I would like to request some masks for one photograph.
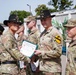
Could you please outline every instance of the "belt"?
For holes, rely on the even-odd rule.
[[[3,64],[17,64],[17,61],[7,61],[1,62],[0,60],[0,65]]]

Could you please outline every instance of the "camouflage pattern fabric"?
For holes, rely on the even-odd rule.
[[[66,71],[66,75],[76,75],[76,40],[72,40],[69,45],[68,49],[67,60]]]
[[[27,40],[35,44],[38,44],[39,41],[40,33],[38,29],[31,31],[28,35]],[[31,61],[32,62],[38,59],[38,56],[35,56],[36,55],[32,56]],[[39,75],[39,73],[38,72],[32,72],[32,70],[31,71],[33,75]],[[28,71],[28,73],[31,73]],[[29,66],[31,68],[31,66]],[[31,75],[29,74],[29,75]]]
[[[52,27],[51,27],[47,30],[48,31],[44,30],[40,37],[39,46],[39,50],[43,51],[42,52],[39,56],[40,57],[40,61],[39,70],[46,73],[46,72],[50,73],[48,72],[53,73],[57,72],[55,73],[60,72],[62,71],[61,66],[61,61],[60,57],[62,53],[62,48],[63,40],[62,36],[56,28]]]
[[[62,74],[58,72],[52,73],[42,72],[42,74],[40,75],[60,75]]]
[[[8,61],[19,61],[19,60],[27,62],[26,63],[26,64],[31,61],[30,60],[28,57],[26,57],[21,53],[20,52],[18,49],[17,41],[16,41],[15,37],[11,34],[9,30],[8,31],[4,33],[1,37],[0,42],[1,42],[0,47],[0,60],[1,62]],[[0,73],[4,74],[13,75],[20,75],[19,72],[19,68],[17,64],[1,64],[0,67]]]
[[[26,67],[26,69],[22,68],[21,70],[20,68],[20,74],[23,75],[32,75],[32,72],[29,64],[25,65]],[[19,36],[17,39],[17,43],[19,47],[20,46],[22,45],[22,41],[25,40],[27,40],[27,38],[24,34],[23,36]]]
[[[31,31],[28,35],[28,36],[27,40],[35,44],[38,44],[39,39],[40,35],[40,33],[38,29]]]

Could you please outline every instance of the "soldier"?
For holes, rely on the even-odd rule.
[[[40,59],[39,66],[39,70],[40,70],[42,74],[39,75],[61,75],[61,70],[62,72],[61,67],[61,61],[60,57],[62,53],[62,42],[63,44],[62,40],[63,42],[62,36],[58,30],[52,26],[51,22],[52,18],[53,17],[56,15],[51,15],[49,10],[43,10],[42,12],[41,10],[40,17],[37,17],[37,19],[40,19],[42,26],[46,29],[41,33],[40,38],[39,45],[38,46],[38,50],[35,51],[35,55],[38,55]]]
[[[24,25],[22,25],[22,27],[21,25],[16,33],[17,35],[18,33],[18,36],[16,40],[17,40],[18,48],[20,49],[22,45],[23,40],[26,40],[27,36],[24,35],[24,28],[25,30]],[[25,64],[24,61],[19,61],[20,69],[20,74],[22,75],[26,75],[26,65],[23,64]],[[21,67],[21,65],[22,65],[22,66]]]
[[[20,52],[18,48],[17,42],[14,36],[16,32],[19,28],[20,24],[21,26],[22,24],[21,20],[20,22],[18,16],[14,14],[12,14],[10,15],[8,20],[4,20],[4,24],[10,28],[1,36],[0,41],[1,41],[0,46],[0,50],[1,48],[0,53],[0,75],[20,75],[19,70],[20,70],[18,66],[18,62],[16,61],[22,60],[20,61],[25,61],[26,62],[26,66],[29,61],[30,63],[30,59],[29,58],[25,56],[21,53]]]
[[[4,30],[4,27],[0,25],[0,34],[1,36]]]
[[[29,31],[27,40],[34,43],[34,44],[38,44],[38,42],[40,35],[40,31],[37,29],[36,24],[37,22],[35,16],[28,16],[25,21],[27,26],[29,30],[28,33]]]
[[[28,16],[25,21],[27,26],[29,30],[29,31],[28,35],[27,40],[35,44],[38,44],[39,39],[40,35],[40,31],[37,29],[36,25],[37,21],[35,16]],[[33,63],[34,62],[38,59],[38,56],[34,55],[33,57],[32,55],[31,62],[31,66]],[[38,72],[33,70],[33,74],[36,75],[38,75]]]
[[[67,58],[66,71],[66,75],[76,75],[76,19],[71,19],[67,21],[69,22],[65,25],[63,26],[65,26],[67,30],[67,34],[70,39],[71,37],[71,42],[69,44],[68,49]]]
[[[24,26],[20,26],[19,30],[16,32],[18,34],[17,42],[19,47],[19,50],[22,44],[23,40],[27,40],[27,36],[26,35],[24,35],[24,30],[25,29]],[[32,75],[31,69],[30,66],[26,67],[25,63],[24,63],[24,61],[20,61],[21,62],[20,65],[24,65],[23,67],[21,67],[20,71],[21,75],[26,75],[27,74],[27,75]],[[25,69],[27,70],[25,71]],[[28,65],[29,65],[29,64]]]
[[[23,24],[21,27],[20,25],[20,27],[16,33],[17,35],[18,33],[17,42],[20,47],[22,45],[22,41],[27,39],[27,37],[28,36],[24,35],[24,32],[25,28]]]

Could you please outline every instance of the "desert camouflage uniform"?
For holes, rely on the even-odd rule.
[[[39,50],[43,51],[42,52],[39,56],[40,57],[40,61],[39,70],[43,73],[40,75],[61,75],[61,70],[62,72],[61,67],[61,61],[60,57],[62,53],[62,45],[63,41],[62,43],[63,40],[61,35],[57,29],[53,27],[51,27],[47,30],[48,31],[44,30],[40,37],[39,46]]]
[[[39,39],[40,35],[40,33],[38,29],[31,31],[28,35],[28,36],[27,40],[35,44],[38,44]],[[32,56],[31,60],[33,61],[38,59],[38,56]],[[38,75],[38,74],[37,70],[36,72],[33,72],[32,71],[33,75]]]
[[[71,41],[68,49],[67,60],[66,71],[66,75],[76,75],[76,40],[72,40],[74,41]]]
[[[8,64],[3,64],[3,62],[12,61],[16,61],[16,62],[20,60],[23,61],[27,62],[26,63],[26,64],[30,62],[29,58],[25,57],[23,54],[22,55],[18,49],[17,42],[15,38],[10,32],[9,30],[1,36],[0,41],[1,41],[0,46],[0,62],[1,60],[0,69],[0,75],[20,75],[19,70],[18,63],[16,64],[10,64],[12,63]]]
[[[27,38],[27,36],[23,35],[22,36],[18,36],[16,40],[17,40],[18,47],[19,46],[21,46],[24,39],[25,41]]]
[[[38,44],[39,39],[40,35],[40,33],[38,29],[31,31],[28,35],[28,36],[27,40],[35,44]]]
[[[25,74],[30,75],[32,75],[31,69],[28,63],[27,66],[25,64],[26,68],[26,71],[23,67],[20,71],[21,75],[27,75]],[[23,41],[23,40],[27,40],[27,36],[23,35],[24,36],[18,36],[17,41],[18,46],[21,46]]]

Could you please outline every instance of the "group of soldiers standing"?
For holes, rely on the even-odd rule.
[[[0,30],[0,61],[0,75],[61,75],[63,70],[62,71],[61,60],[62,50],[63,42],[63,38],[60,32],[53,26],[52,25],[51,21],[52,19],[55,15],[51,15],[49,10],[42,10],[39,17],[32,16],[28,16],[25,21],[27,26],[29,30],[28,31],[28,36],[24,35],[24,30],[25,28],[21,21],[19,19],[17,15],[13,14],[10,15],[8,19],[3,21],[4,25],[8,26],[8,30],[4,33],[3,34],[4,29],[1,25]],[[66,27],[67,31],[67,36],[71,38],[71,41],[68,48],[67,61],[66,66],[66,70],[65,74],[68,75],[76,75],[76,56],[75,52],[76,46],[76,20],[70,19],[72,20],[68,20],[68,23],[63,27]],[[38,45],[38,49],[36,51],[35,49],[34,55],[30,58],[22,54],[20,51],[22,44],[22,43],[25,39],[26,40],[35,44]],[[40,20],[43,27],[44,27],[44,30],[41,34],[39,31],[36,27],[37,20]],[[33,62],[37,62],[35,61],[39,60],[38,65],[38,66],[35,71],[32,70],[32,66]],[[24,62],[24,67],[20,67],[20,62]],[[18,35],[17,39],[15,38],[15,34],[19,34]]]

